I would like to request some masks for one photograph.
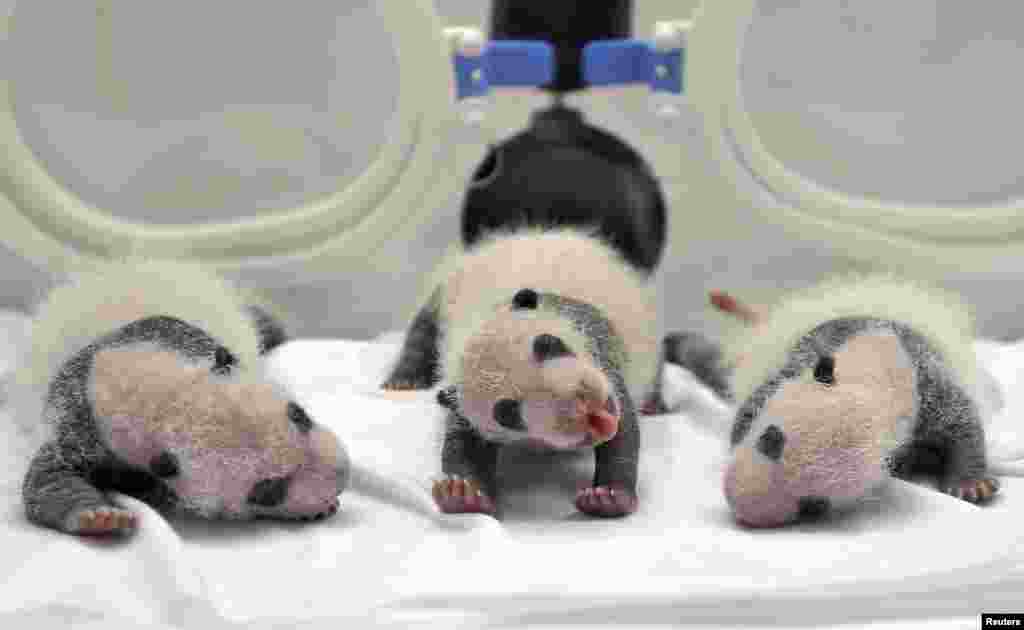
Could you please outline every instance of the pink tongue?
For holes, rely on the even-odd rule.
[[[602,409],[590,411],[587,416],[588,427],[595,440],[601,442],[609,440],[616,434],[618,425],[618,417]]]

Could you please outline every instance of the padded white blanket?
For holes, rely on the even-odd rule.
[[[0,628],[272,628],[645,627],[830,626],[847,622],[861,628],[977,627],[980,611],[1024,611],[1024,479],[1003,477],[1002,499],[982,509],[923,487],[894,481],[878,500],[850,519],[769,531],[746,531],[732,524],[720,487],[728,412],[680,369],[669,372],[670,387],[683,406],[679,413],[642,419],[641,506],[637,514],[622,520],[595,520],[578,515],[571,504],[575,489],[589,480],[593,456],[508,453],[503,461],[505,521],[482,516],[442,516],[433,509],[428,488],[439,471],[440,417],[433,391],[411,394],[401,402],[386,398],[376,387],[398,349],[396,337],[374,342],[306,340],[287,343],[271,359],[275,375],[290,385],[315,418],[340,434],[356,464],[386,480],[372,497],[350,487],[337,517],[311,524],[170,522],[139,502],[122,499],[143,514],[140,531],[130,540],[114,543],[79,539],[31,526],[22,515],[17,474],[0,475]],[[1002,385],[1004,406],[990,421],[991,446],[1000,461],[1024,456],[1024,395],[1017,384],[1024,372],[1024,345],[977,344],[980,358]],[[0,456],[14,458],[12,441],[0,430]]]

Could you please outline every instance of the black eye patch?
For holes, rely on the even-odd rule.
[[[168,451],[164,451],[152,459],[149,466],[152,473],[157,476],[163,478],[173,477],[180,473],[180,467],[177,457]]]
[[[518,291],[513,298],[513,306],[517,309],[533,309],[537,308],[539,301],[539,295],[534,289],[523,289]]]
[[[251,504],[263,507],[274,507],[283,503],[286,497],[290,481],[287,477],[265,479],[256,483],[247,498],[247,502]]]
[[[814,369],[814,378],[817,382],[830,385],[835,382],[834,372],[835,364],[834,358],[830,356],[823,356],[818,361]]]
[[[289,401],[287,409],[287,415],[289,419],[301,432],[306,433],[310,431],[313,427],[313,422],[306,412],[297,404]]]
[[[521,405],[520,401],[506,398],[500,400],[495,403],[493,413],[495,421],[500,425],[511,430],[526,431],[526,426],[521,414]]]
[[[535,337],[533,344],[533,353],[536,359],[541,362],[551,359],[566,356],[572,356],[573,353],[560,338],[549,334],[542,334]]]
[[[226,348],[222,346],[218,346],[214,353],[214,364],[211,371],[217,374],[226,374],[230,371],[231,367],[237,364],[237,358]]]

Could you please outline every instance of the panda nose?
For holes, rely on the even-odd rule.
[[[831,502],[827,497],[815,496],[803,496],[798,501],[798,512],[801,519],[813,520],[821,518],[829,511]]]

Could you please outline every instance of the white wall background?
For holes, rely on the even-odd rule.
[[[12,79],[14,104],[22,135],[51,173],[72,192],[122,218],[161,224],[250,216],[307,200],[344,186],[369,163],[388,128],[396,91],[388,32],[374,14],[373,0],[320,3],[292,3],[21,0],[0,67]],[[1024,60],[1021,3],[962,3],[949,0],[804,0],[760,2],[743,57],[744,96],[765,144],[795,171],[845,192],[894,201],[972,206],[1005,200],[1024,192],[1020,158],[1022,91],[1014,76]],[[670,199],[672,240],[660,277],[671,322],[717,334],[724,322],[704,307],[708,288],[728,288],[757,301],[812,281],[833,270],[868,266],[849,245],[812,238],[778,218],[773,197],[723,177],[703,138],[663,129],[647,113],[643,89],[593,92],[574,99],[594,119],[627,138],[649,158],[663,178]],[[299,334],[365,337],[403,325],[423,273],[456,235],[457,197],[436,211],[436,219],[413,249],[399,243],[357,272],[280,277],[266,282],[275,300],[292,310]],[[1024,273],[1012,260],[999,268],[945,272],[937,279],[964,292],[977,306],[984,335],[1014,339],[1024,334],[1016,288]],[[22,307],[38,296],[48,276],[7,251],[0,249],[0,305]],[[543,97],[520,94],[499,99],[490,120],[499,136],[519,129]],[[688,17],[696,1],[637,0],[636,34],[647,35],[655,19]],[[487,3],[481,0],[436,0],[439,13],[451,24],[486,24]],[[467,174],[482,154],[482,144],[457,145],[455,171]]]

